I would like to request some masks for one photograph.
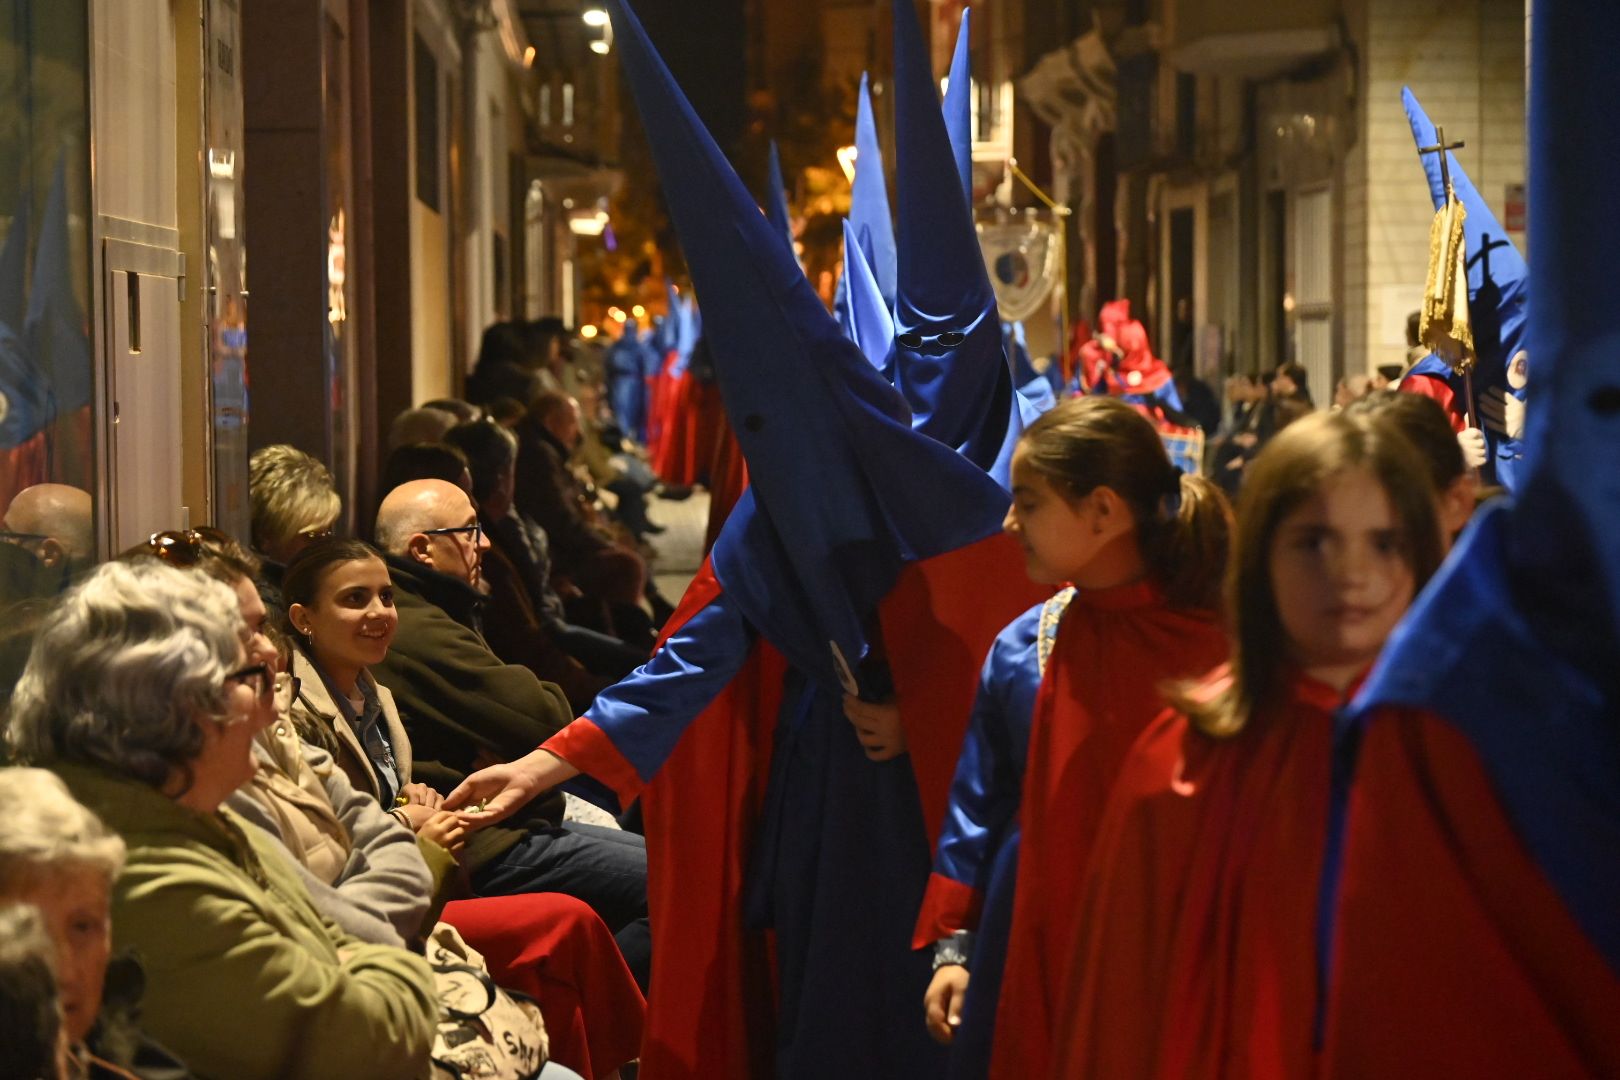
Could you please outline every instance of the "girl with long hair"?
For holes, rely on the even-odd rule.
[[[1052,600],[1028,610],[1001,633],[984,662],[980,690],[956,774],[944,831],[913,944],[936,944],[936,972],[925,998],[928,1026],[938,1040],[953,1044],[953,1075],[983,1075],[989,1065],[994,1075],[1050,1076],[1050,1002],[1061,989],[1074,921],[1069,908],[1106,793],[1123,757],[1145,725],[1162,709],[1161,684],[1202,674],[1225,658],[1226,645],[1216,611],[1227,549],[1230,509],[1214,484],[1174,469],[1154,428],[1138,411],[1116,399],[1096,396],[1066,400],[1029,427],[1012,461],[1013,501],[1004,526],[1023,546],[1031,579],[1063,588]]]
[[[1127,757],[1106,806],[1078,904],[1077,931],[1068,954],[1071,984],[1059,1000],[1058,1027],[1064,1032],[1053,1075],[1108,1078],[1299,1077],[1313,1075],[1318,972],[1315,934],[1326,840],[1336,712],[1356,688],[1415,594],[1441,561],[1442,542],[1433,489],[1418,454],[1394,427],[1338,415],[1309,416],[1284,430],[1254,461],[1240,500],[1227,596],[1232,638],[1231,663],[1180,693],[1173,708],[1153,722]]]

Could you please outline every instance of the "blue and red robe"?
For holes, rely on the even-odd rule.
[[[1007,896],[1012,906],[1003,973],[997,981],[996,934],[982,938],[976,952],[960,1058],[982,1056],[983,1028],[994,1022],[992,1076],[1049,1076],[1050,1045],[1057,1023],[1051,1008],[1066,982],[1074,919],[1059,898],[1076,896],[1106,795],[1133,742],[1162,708],[1164,683],[1196,677],[1225,659],[1227,645],[1220,625],[1210,613],[1172,609],[1154,584],[1144,581],[1105,590],[1071,592],[1020,617],[1003,634],[987,662],[984,687],[956,774],[948,825],[913,944],[922,945],[959,928],[971,928],[978,900],[986,891]],[[1010,821],[1018,822],[1017,861],[997,855],[992,845]],[[1017,877],[1013,890],[993,880],[992,859]],[[983,1063],[954,1062],[959,1075],[983,1075]],[[984,918],[999,925],[1007,914],[992,909]]]
[[[1032,593],[1011,540],[999,535],[906,567],[879,607],[882,639],[908,739],[909,754],[885,764],[866,761],[837,695],[794,670],[748,623],[706,563],[681,603],[652,662],[598,697],[590,712],[550,740],[545,747],[615,790],[621,800],[643,799],[649,857],[649,904],[655,940],[642,1077],[869,1076],[922,1075],[941,1067],[943,1053],[928,1040],[918,1014],[929,964],[908,946],[974,685],[972,656],[982,655],[1012,605],[1026,604]]]

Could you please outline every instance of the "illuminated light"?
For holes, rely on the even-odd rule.
[[[526,69],[532,67],[537,54],[534,46],[530,45],[525,49],[523,57],[523,64]]]
[[[646,315],[646,308],[642,305],[638,304],[633,306],[631,313],[632,316],[637,319],[643,319]]]
[[[573,213],[569,219],[569,226],[572,233],[579,236],[589,236],[594,237],[601,236],[608,226],[609,216],[605,211],[598,210],[593,213]]]
[[[581,337],[586,340],[591,340],[598,336],[599,332],[598,327],[592,324],[588,324],[580,328],[579,333]]]
[[[592,40],[589,45],[591,51],[599,55],[607,55],[611,49],[609,42],[602,40]]]
[[[596,27],[606,26],[610,20],[608,12],[600,8],[592,8],[582,12],[582,19],[587,26]]]
[[[628,317],[626,312],[616,306],[609,309],[609,316],[617,323],[624,323]]]
[[[858,156],[858,150],[854,145],[840,147],[836,152],[837,159],[840,167],[849,183],[853,183]]]

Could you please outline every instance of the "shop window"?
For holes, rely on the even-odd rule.
[[[0,618],[13,625],[7,609],[17,602],[54,593],[65,585],[70,574],[97,558],[97,515],[95,504],[95,353],[90,336],[91,282],[88,128],[88,4],[43,0],[0,0],[0,53],[7,61],[7,92],[0,101],[0,221]]]

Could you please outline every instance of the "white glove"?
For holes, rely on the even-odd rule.
[[[1487,445],[1484,432],[1476,428],[1466,428],[1456,436],[1467,467],[1471,469],[1477,469],[1483,467],[1487,459]]]
[[[1491,430],[1510,439],[1519,439],[1523,438],[1526,402],[1498,387],[1486,391],[1480,398],[1479,411],[1486,425]],[[1526,350],[1519,350],[1512,359],[1506,373],[1508,385],[1511,389],[1522,390],[1528,383],[1528,358]]]
[[[1493,387],[1480,396],[1479,414],[1486,427],[1500,435],[1513,439],[1522,439],[1524,432],[1526,402],[1498,387]]]

